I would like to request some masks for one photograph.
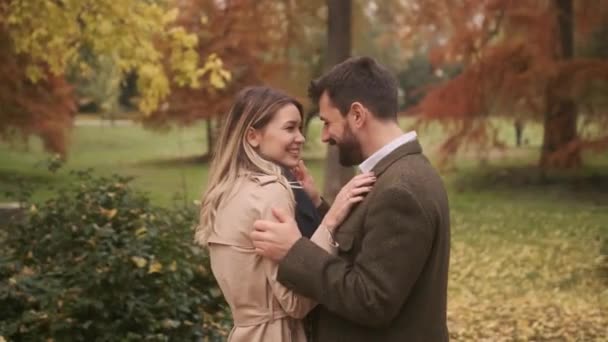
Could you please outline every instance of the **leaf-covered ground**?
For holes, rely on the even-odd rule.
[[[494,186],[455,182],[451,186],[452,224],[452,246],[449,291],[449,327],[453,341],[608,341],[608,271],[600,254],[601,244],[608,239],[608,193],[605,182],[598,184],[604,191],[595,191],[582,184],[577,187],[531,184],[521,187],[513,188],[498,181]]]

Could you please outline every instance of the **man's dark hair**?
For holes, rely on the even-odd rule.
[[[326,90],[334,106],[345,116],[353,102],[360,102],[370,110],[377,118],[385,120],[397,120],[396,115],[398,108],[398,88],[396,79],[387,69],[369,57],[352,57],[336,65],[329,71],[317,79],[312,81],[308,90],[309,96],[316,104]]]

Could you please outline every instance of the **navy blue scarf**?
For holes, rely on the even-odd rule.
[[[314,233],[321,222],[321,218],[314,204],[311,199],[301,186],[292,173],[288,170],[284,168],[284,174],[288,181],[292,189],[296,201],[295,214],[295,219],[301,233],[304,237],[310,238]]]

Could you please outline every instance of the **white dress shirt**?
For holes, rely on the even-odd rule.
[[[366,160],[359,165],[359,170],[363,173],[371,171],[380,161],[396,149],[401,146],[409,142],[416,140],[418,134],[414,131],[411,131],[405,134],[404,134],[387,144],[367,158]]]

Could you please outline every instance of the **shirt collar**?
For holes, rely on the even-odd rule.
[[[416,139],[418,134],[414,131],[411,131],[407,133],[400,136],[384,146],[370,156],[363,162],[359,166],[360,172],[365,173],[371,171],[382,159],[399,147],[403,145]]]

